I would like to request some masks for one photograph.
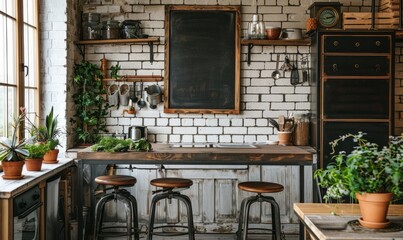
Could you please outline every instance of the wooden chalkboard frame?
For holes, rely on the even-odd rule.
[[[164,92],[164,113],[201,113],[224,114],[240,114],[240,16],[241,8],[238,6],[190,6],[168,5],[165,8],[165,61]],[[192,34],[191,31],[176,30],[171,18],[180,20],[181,13],[185,22],[193,16],[198,20],[193,19],[193,21],[197,21],[205,16],[206,20],[202,19],[201,25],[208,24],[202,21],[211,21],[211,17],[219,19],[227,19],[231,26],[224,25],[223,21],[213,20],[231,34],[212,34],[208,35],[210,29],[203,27],[199,28],[206,31],[205,35],[199,31]],[[220,54],[220,62],[219,67],[211,67],[208,69],[200,69],[203,64],[192,64],[192,59],[195,62],[203,60],[211,56],[200,56],[200,49],[198,49],[199,55],[195,54],[190,51],[185,52],[186,46],[192,45],[191,40],[197,42],[197,40],[201,41],[198,46],[205,44],[214,44],[207,46],[209,50],[223,46],[221,40],[228,41],[229,51],[225,54]],[[194,77],[199,75],[199,73],[204,71],[208,72],[208,78]],[[189,53],[186,57],[191,59],[190,61],[181,60],[182,56]],[[196,95],[198,97],[192,98],[191,90]],[[186,76],[183,75],[182,69],[186,69]],[[185,47],[179,48],[182,41]],[[213,90],[205,90],[202,93],[202,89],[211,89],[211,84]],[[183,68],[177,67],[178,65],[178,60]],[[194,68],[200,68],[196,71],[192,72]],[[188,82],[189,78],[196,82]],[[206,53],[209,51],[202,51],[202,54]],[[186,63],[191,63],[187,67]],[[208,39],[204,41],[207,35]],[[191,87],[187,88],[190,83]],[[175,31],[179,31],[176,35]],[[221,60],[225,57],[225,61]],[[178,41],[179,36],[181,40]]]

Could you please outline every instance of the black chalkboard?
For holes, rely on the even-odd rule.
[[[240,83],[240,57],[239,24],[240,8],[227,6],[166,6],[166,37],[165,68],[165,112],[198,113],[239,113]]]

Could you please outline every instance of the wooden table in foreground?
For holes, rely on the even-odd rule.
[[[382,232],[378,230],[363,229],[359,230],[353,230],[351,226],[347,224],[349,221],[358,219],[361,216],[358,204],[332,204],[310,203],[294,203],[294,210],[305,227],[305,235],[306,239],[334,240],[332,239],[343,240],[403,240],[403,231],[386,232]],[[403,205],[395,205],[391,204],[389,208],[388,215],[388,219],[397,224],[403,225]]]

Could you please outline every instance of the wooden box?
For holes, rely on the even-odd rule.
[[[371,12],[343,12],[343,29],[371,29],[372,14]],[[398,12],[380,12],[375,14],[375,29],[397,29],[399,25],[399,17]]]

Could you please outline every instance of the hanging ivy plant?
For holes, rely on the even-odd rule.
[[[103,88],[102,81],[102,73],[98,66],[87,61],[83,61],[79,64],[75,64],[73,80],[75,91],[73,98],[76,112],[73,118],[69,121],[74,124],[77,123],[76,131],[79,144],[87,144],[96,143],[100,137],[100,133],[106,132],[105,116],[107,115],[109,106],[102,96],[106,94],[106,92]]]

